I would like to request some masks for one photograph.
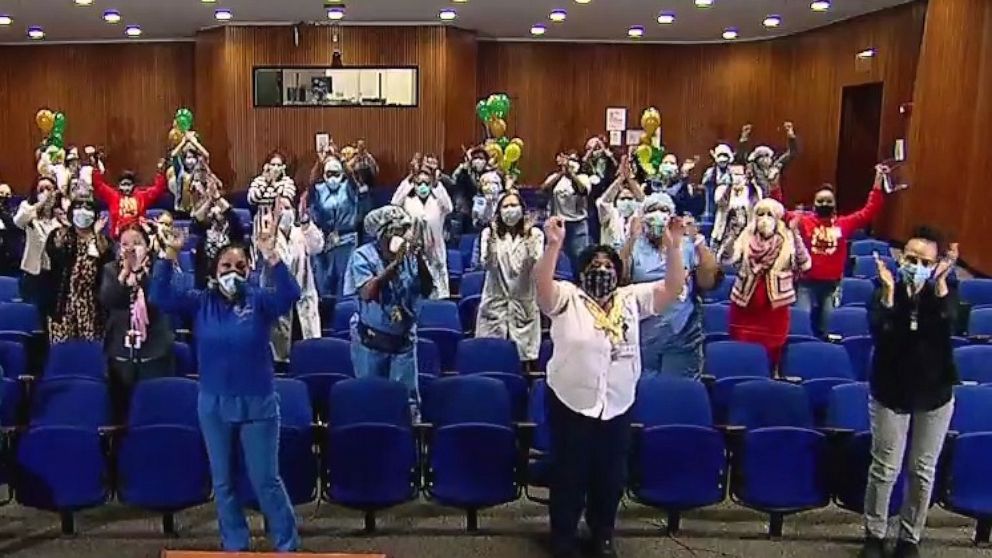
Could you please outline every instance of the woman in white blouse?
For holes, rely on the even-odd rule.
[[[443,185],[436,180],[436,174],[419,166],[410,178],[402,182],[392,198],[392,204],[403,208],[413,218],[415,234],[419,234],[423,251],[435,288],[430,298],[439,299],[448,298],[450,293],[448,280],[447,251],[444,235],[445,218],[452,212],[453,207],[451,199]]]
[[[620,256],[610,246],[598,245],[588,247],[577,257],[577,285],[554,280],[554,270],[565,239],[565,221],[558,216],[550,218],[545,227],[548,244],[535,269],[537,300],[541,310],[551,318],[551,338],[555,349],[547,367],[548,405],[552,444],[552,466],[550,488],[550,521],[554,556],[575,556],[577,524],[584,510],[596,554],[602,556],[615,556],[612,539],[617,509],[624,486],[630,442],[630,411],[640,373],[639,320],[661,313],[677,299],[686,280],[680,247],[685,228],[679,218],[672,218],[663,239],[670,270],[663,281],[618,287],[623,272]]]
[[[537,304],[534,277],[534,267],[543,252],[544,234],[525,216],[523,202],[518,194],[510,193],[502,197],[497,204],[493,222],[480,233],[480,263],[486,274],[476,325],[476,337],[494,337],[515,341],[522,362],[535,361],[538,357],[541,339],[540,314]]]
[[[51,232],[63,225],[57,217],[58,202],[58,192],[55,181],[45,175],[37,179],[33,197],[21,202],[13,218],[15,225],[26,232],[24,249],[20,268],[24,273],[21,286],[22,297],[27,301],[36,303],[39,289],[45,288],[40,284],[42,272],[50,270],[50,262],[45,250],[46,243]]]

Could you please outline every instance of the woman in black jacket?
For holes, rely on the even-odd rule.
[[[118,257],[103,267],[99,294],[101,304],[107,312],[105,351],[109,360],[110,383],[118,418],[123,419],[126,414],[131,391],[136,383],[143,380],[174,375],[173,343],[174,337],[169,317],[150,304],[147,297],[153,258],[147,233],[136,224],[121,231]]]
[[[919,557],[918,547],[925,524],[934,482],[935,471],[953,412],[953,387],[958,381],[951,345],[957,301],[948,288],[947,279],[956,262],[958,252],[956,243],[940,258],[939,237],[929,229],[919,228],[905,245],[896,279],[876,254],[880,285],[876,290],[870,313],[871,327],[875,345],[872,375],[870,408],[872,441],[872,460],[865,497],[865,518],[866,540],[861,553],[862,558],[882,558],[890,497],[908,445],[910,457],[906,460],[909,489],[900,512],[901,526],[894,556],[898,558]]]

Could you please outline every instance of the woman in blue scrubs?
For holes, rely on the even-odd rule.
[[[322,296],[340,296],[343,288],[343,278],[349,261],[358,241],[357,227],[359,223],[360,197],[359,188],[354,178],[348,175],[340,160],[333,156],[325,156],[322,166],[322,179],[314,184],[313,190],[309,195],[310,217],[324,235],[324,246],[322,252],[313,257],[313,265],[318,292]]]
[[[255,245],[271,270],[271,286],[265,290],[248,284],[250,268],[247,249],[244,245],[232,243],[220,249],[212,265],[215,286],[203,291],[185,289],[180,283],[173,283],[175,261],[185,239],[177,238],[165,251],[165,258],[156,262],[151,285],[151,301],[165,312],[184,312],[195,316],[196,348],[200,371],[198,405],[198,415],[209,458],[222,544],[224,551],[248,551],[250,544],[249,528],[235,492],[232,453],[235,440],[240,445],[248,475],[267,523],[273,546],[279,552],[293,551],[300,547],[294,512],[278,470],[278,447],[280,416],[279,401],[275,391],[273,362],[269,344],[270,331],[280,316],[290,311],[301,294],[300,287],[276,251],[273,224],[260,231]]]

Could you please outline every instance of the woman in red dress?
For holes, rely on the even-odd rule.
[[[790,319],[789,306],[796,301],[795,280],[798,274],[809,269],[811,262],[808,252],[797,230],[795,221],[788,226],[783,222],[784,208],[778,201],[766,197],[754,206],[754,217],[738,238],[734,248],[734,262],[740,266],[731,295],[730,322],[730,335],[733,340],[760,344],[765,347],[773,367],[777,367],[789,331]]]

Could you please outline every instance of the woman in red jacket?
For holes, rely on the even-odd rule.
[[[132,224],[139,222],[145,215],[149,207],[166,191],[167,183],[164,171],[166,163],[164,159],[159,162],[155,180],[150,187],[136,187],[136,177],[132,171],[125,171],[121,176],[116,189],[107,183],[102,172],[94,166],[93,179],[94,192],[97,198],[104,202],[108,207],[110,218],[109,224],[112,238],[118,238],[120,231]]]
[[[813,214],[796,214],[799,218],[799,231],[811,254],[812,266],[799,281],[797,307],[810,312],[814,332],[818,335],[826,334],[828,321],[835,305],[835,298],[848,258],[848,240],[853,233],[869,226],[884,206],[884,195],[882,189],[882,180],[889,170],[885,165],[877,165],[874,183],[865,206],[853,213],[837,217],[834,188],[828,184],[815,193]]]

